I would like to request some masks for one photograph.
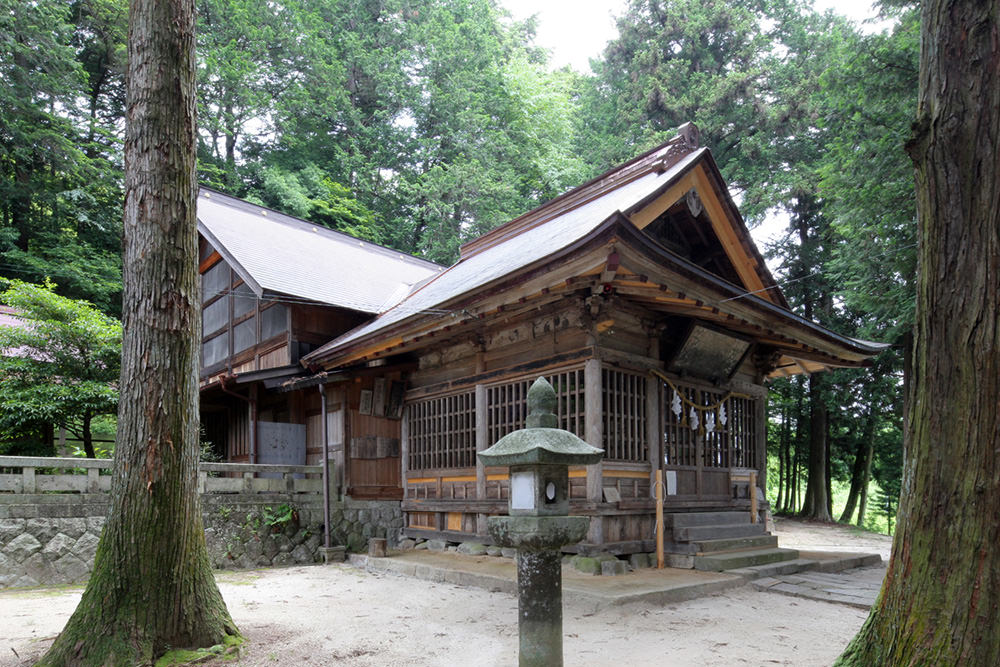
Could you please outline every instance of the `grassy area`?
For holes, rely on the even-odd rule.
[[[868,504],[863,529],[888,535],[888,522],[884,512],[875,505],[875,499],[881,489],[875,481],[870,480],[868,490]],[[832,483],[832,502],[834,519],[839,519],[847,503],[850,489],[850,480],[841,481],[835,480]],[[777,500],[778,461],[776,457],[769,457],[768,468],[767,497],[773,508]],[[801,492],[798,506],[801,507],[801,495],[804,495],[805,487],[804,478],[801,485]],[[856,508],[851,524],[855,524],[857,516]]]

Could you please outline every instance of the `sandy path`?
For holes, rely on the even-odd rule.
[[[249,639],[238,665],[516,665],[516,599],[509,595],[388,575],[368,574],[344,565],[219,574],[219,584],[235,621]],[[689,666],[726,665],[829,665],[865,619],[866,613],[855,608],[742,589],[664,607],[629,606],[592,613],[568,603],[564,613],[565,663],[588,666],[615,664]],[[76,606],[81,588],[0,593],[0,665],[26,665],[43,652]],[[836,535],[813,534],[818,528],[782,522],[777,526],[783,541],[837,540]]]

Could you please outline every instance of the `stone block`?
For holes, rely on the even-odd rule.
[[[87,578],[91,570],[90,563],[85,562],[71,553],[67,553],[53,563],[53,567],[58,574],[63,583],[76,583],[82,581]]]
[[[73,554],[89,563],[93,561],[99,541],[99,537],[90,532],[86,532],[76,542],[73,548]]]
[[[349,551],[356,553],[361,552],[364,548],[365,544],[365,540],[361,534],[357,532],[351,532],[347,538],[347,547]]]
[[[317,550],[323,542],[322,531],[322,527],[320,529],[312,533],[304,543],[304,545],[310,553],[316,553]]]
[[[315,559],[313,555],[302,543],[294,548],[291,554],[295,562],[300,564],[311,563],[315,561]]]
[[[606,560],[601,562],[601,576],[617,576],[625,574],[628,572],[628,565],[625,561],[618,559],[613,560]]]
[[[595,558],[586,556],[575,556],[572,560],[572,564],[575,569],[585,574],[600,575],[602,572],[602,562]]]
[[[279,552],[279,547],[276,541],[266,536],[260,539],[262,553],[270,562]]]
[[[477,542],[462,542],[457,548],[458,553],[477,556],[486,554],[486,546]]]
[[[416,546],[416,541],[412,539],[408,538],[400,541],[397,547],[401,550],[413,550]]]
[[[517,553],[517,549],[512,547],[503,547],[501,550],[501,556],[505,558],[510,558],[512,559],[516,557]]]
[[[16,518],[36,518],[38,515],[38,505],[25,505],[14,505],[10,507],[10,516]]]
[[[495,557],[502,557],[502,548],[498,546],[487,546],[486,551],[487,555]]]
[[[324,563],[340,562],[344,562],[346,555],[346,548],[343,546],[333,546],[328,548],[324,547],[319,547],[318,552]]]
[[[425,550],[429,549],[429,545],[427,541],[423,541],[416,543],[414,547],[414,550]]]
[[[295,560],[291,553],[285,552],[280,552],[272,559],[272,565],[277,567],[295,565]]]
[[[666,554],[665,559],[665,565],[669,567],[683,569],[690,569],[694,568],[694,555]]]
[[[86,518],[87,527],[87,531],[96,535],[100,536],[106,520],[104,516],[92,516]]]
[[[387,548],[386,539],[374,537],[369,539],[368,546],[368,553],[369,557],[379,558],[386,557],[387,553]]]
[[[27,559],[20,565],[19,570],[39,583],[46,583],[53,582],[58,578],[53,565],[39,553],[35,553]]]
[[[43,549],[41,553],[50,560],[57,560],[66,554],[71,552],[77,541],[64,533],[59,533],[50,539]]]
[[[280,533],[271,537],[278,547],[278,551],[282,553],[290,553],[294,546],[290,538],[282,533]]]
[[[14,582],[11,587],[16,588],[23,588],[36,587],[40,585],[37,580],[28,575],[21,575]]]
[[[25,532],[10,540],[3,550],[4,553],[16,563],[23,563],[34,554],[42,549],[42,544],[32,535]]]
[[[26,520],[19,518],[10,518],[8,519],[0,519],[0,546],[8,542],[24,532]]]
[[[636,570],[650,567],[648,555],[644,553],[635,553],[630,555],[628,560],[629,564],[633,570]]]
[[[443,551],[447,549],[448,545],[446,541],[442,540],[433,539],[426,542],[428,549],[434,551]]]
[[[51,540],[58,532],[58,520],[35,518],[37,519],[26,519],[25,531],[36,537],[40,543],[45,544]]]

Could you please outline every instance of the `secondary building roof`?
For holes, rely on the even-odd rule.
[[[408,294],[416,284],[435,275],[444,268],[439,265],[328,229],[203,187],[199,194],[197,212],[199,231],[254,291],[260,297],[287,295],[370,314],[382,313]]]

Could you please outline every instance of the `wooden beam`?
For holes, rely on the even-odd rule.
[[[753,292],[758,296],[774,303],[775,299],[765,287],[757,271],[757,262],[747,252],[740,240],[732,223],[715,194],[709,177],[703,165],[699,164],[692,172],[697,184],[697,189],[716,235],[723,247],[731,263],[748,291]]]
[[[697,185],[693,170],[683,176],[679,181],[669,188],[662,194],[644,207],[629,216],[630,220],[639,229],[644,229],[678,201],[691,189]]]

